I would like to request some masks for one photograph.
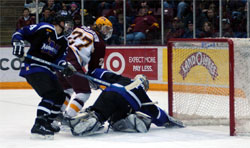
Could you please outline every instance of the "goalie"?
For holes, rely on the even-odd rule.
[[[146,132],[150,129],[151,122],[158,126],[173,127],[184,127],[183,123],[173,118],[168,115],[160,108],[153,103],[145,92],[149,89],[149,82],[144,75],[137,75],[134,80],[116,74],[110,71],[103,69],[95,69],[90,75],[94,77],[112,84],[111,86],[106,88],[99,96],[93,105],[87,108],[85,112],[80,113],[71,120],[69,121],[71,129],[72,134],[76,136],[83,136],[93,134],[99,131],[103,126],[104,122],[108,121],[112,129],[116,131],[133,132]]]

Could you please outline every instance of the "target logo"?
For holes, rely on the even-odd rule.
[[[107,69],[117,73],[118,74],[122,74],[125,68],[125,60],[123,56],[119,53],[118,52],[114,52],[110,54],[107,58],[106,63]]]

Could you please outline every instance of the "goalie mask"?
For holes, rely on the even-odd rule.
[[[139,75],[136,75],[134,79],[137,80],[135,79],[140,79],[141,80],[145,91],[147,91],[149,88],[149,82],[146,76],[142,74],[137,74]]]
[[[104,40],[108,40],[112,35],[113,30],[112,25],[112,23],[105,17],[99,17],[96,21],[94,25],[98,32],[102,35]]]

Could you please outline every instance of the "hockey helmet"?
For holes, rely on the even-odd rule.
[[[65,18],[61,16],[57,16],[53,18],[52,23],[53,25],[57,25],[61,27],[59,28],[62,28],[62,32],[64,32],[65,20]]]
[[[104,40],[105,40],[109,39],[112,35],[113,29],[112,24],[107,18],[102,16],[102,17],[97,18],[97,19],[94,24],[97,29],[98,32],[101,33],[102,37],[103,35]]]
[[[55,25],[60,25],[62,21],[64,24],[65,22],[65,18],[61,16],[55,16],[52,21],[52,24]]]
[[[135,79],[140,79],[141,80],[145,91],[148,91],[149,87],[149,82],[146,76],[142,74],[137,74],[139,75],[136,75],[134,79],[137,80]]]

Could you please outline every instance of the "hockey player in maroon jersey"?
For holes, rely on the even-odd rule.
[[[75,28],[68,38],[69,42],[69,49],[66,58],[66,60],[72,64],[78,72],[83,73],[90,72],[96,68],[100,68],[103,64],[105,53],[106,45],[104,40],[106,40],[110,38],[112,34],[113,29],[112,24],[107,18],[103,17],[99,17],[95,22],[91,28],[84,26],[80,28]],[[88,80],[84,78],[74,75],[70,77],[64,77],[62,74],[58,73],[58,76],[61,83],[67,96],[67,97],[62,108],[66,116],[72,117],[76,115],[76,113],[80,111],[90,96],[91,90]],[[75,91],[74,99],[73,97],[70,105],[69,103],[71,97]],[[87,64],[88,68],[86,71],[84,68]]]

